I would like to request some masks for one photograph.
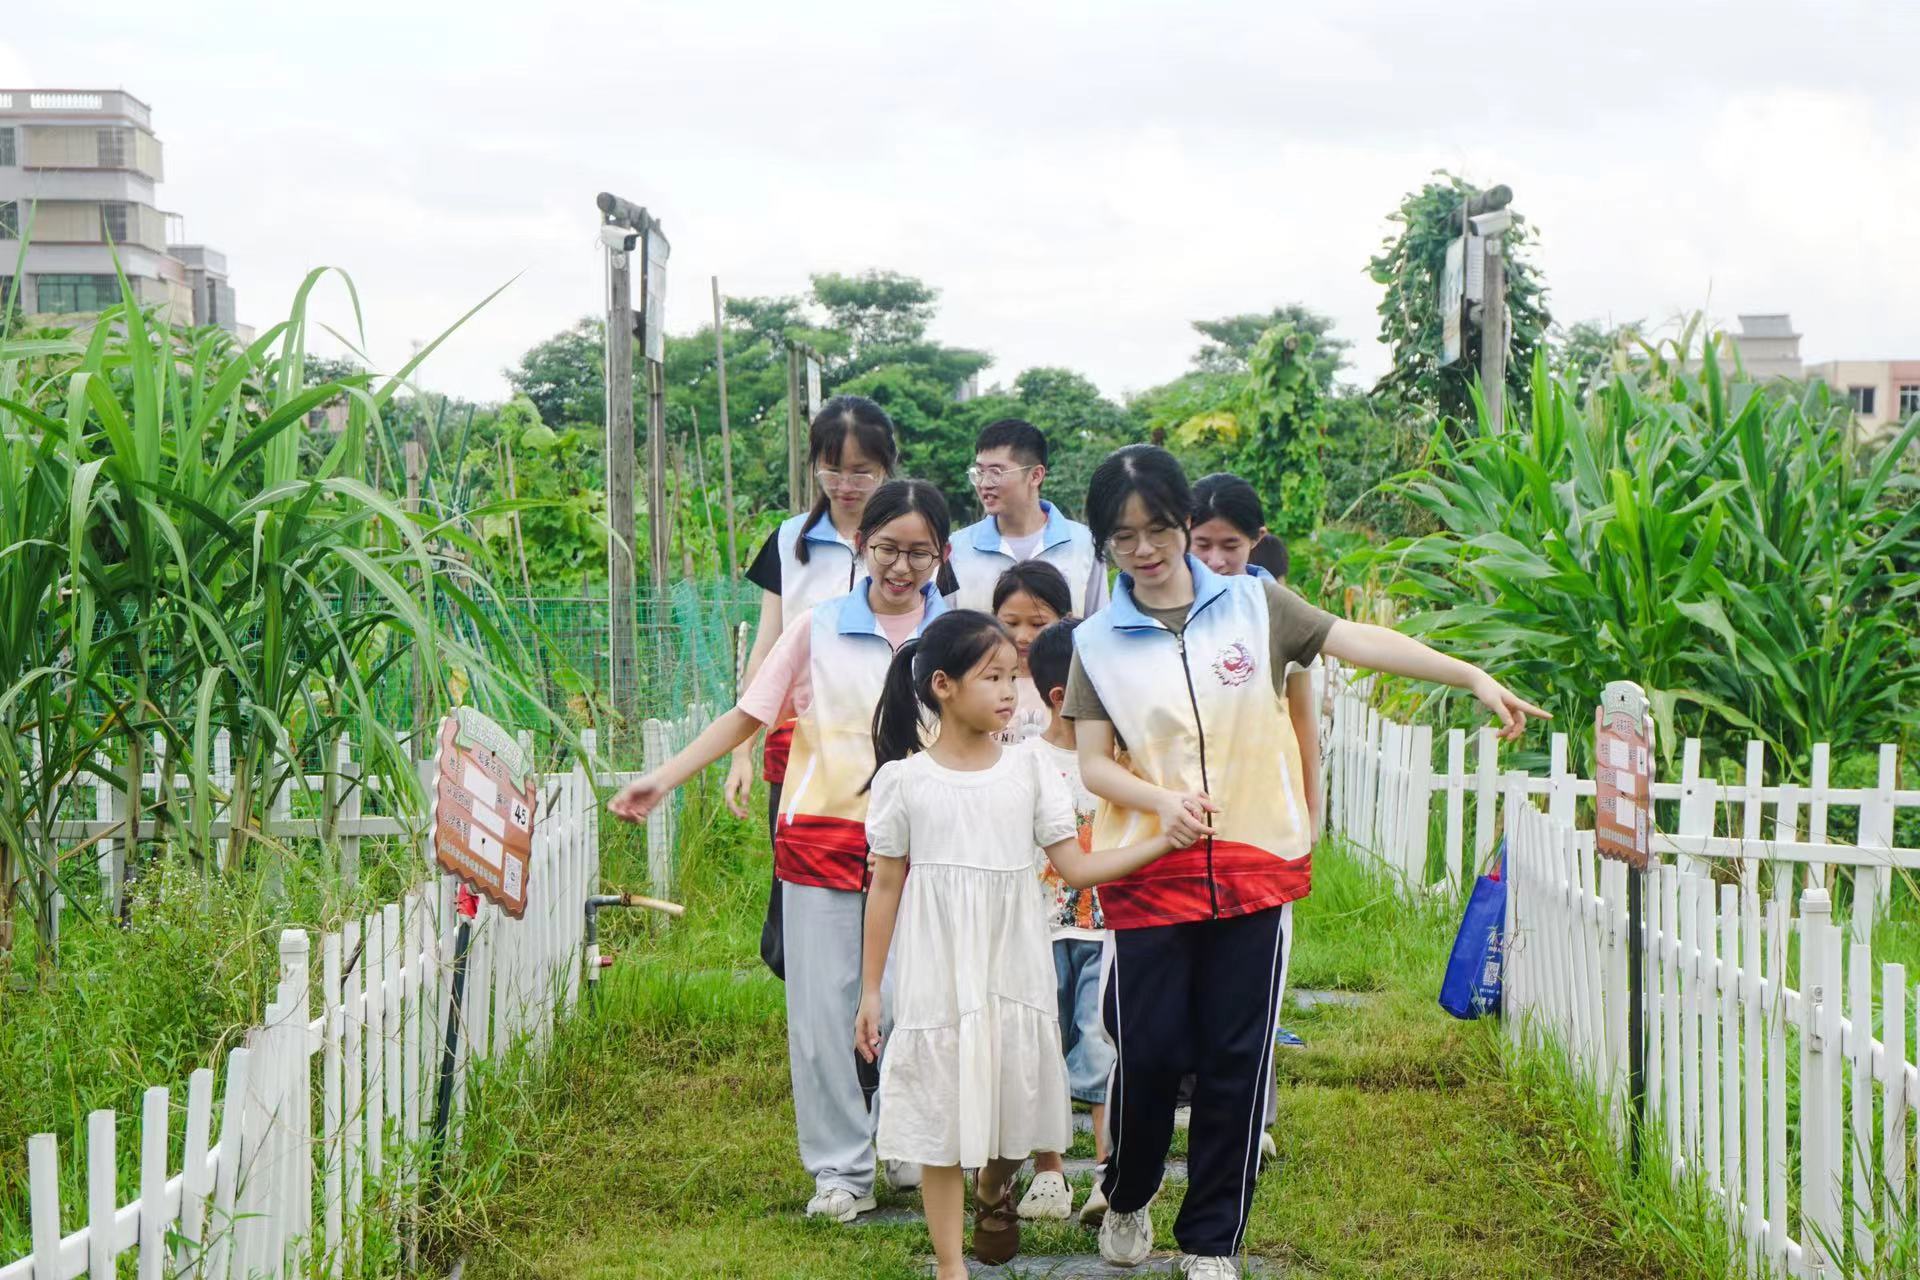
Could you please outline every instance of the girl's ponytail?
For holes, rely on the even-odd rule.
[[[920,748],[920,696],[914,677],[914,660],[922,641],[916,637],[903,643],[892,659],[872,722],[872,734],[875,750],[875,775],[881,765],[905,758]],[[871,787],[871,774],[863,791]]]
[[[1010,636],[995,618],[977,611],[959,610],[942,614],[927,625],[922,634],[903,643],[892,659],[872,721],[872,737],[875,749],[876,775],[880,766],[907,757],[921,749],[922,707],[937,717],[940,709],[933,690],[934,675],[944,672],[957,681],[975,668],[999,645],[1012,643]],[[862,792],[872,786],[872,774]]]

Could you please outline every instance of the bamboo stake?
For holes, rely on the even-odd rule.
[[[721,297],[716,275],[711,277],[717,362],[720,421],[723,461],[724,498],[728,525],[728,571],[730,577],[738,577],[737,539],[730,428]]]

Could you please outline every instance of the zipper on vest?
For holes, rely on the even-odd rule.
[[[1175,636],[1191,707],[1194,713],[1202,777],[1202,790],[1210,794],[1206,749],[1206,737],[1188,657],[1184,630]],[[1205,837],[1207,873],[1211,915],[1216,919],[1220,916],[1214,866],[1214,837],[1210,834]]]

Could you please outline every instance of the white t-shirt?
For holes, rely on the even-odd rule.
[[[1036,849],[1037,867],[1047,907],[1047,915],[1052,940],[1100,941],[1105,937],[1104,916],[1096,889],[1073,889],[1061,878],[1044,852]],[[1044,766],[1058,773],[1066,785],[1074,807],[1079,844],[1083,851],[1091,851],[1092,827],[1097,800],[1084,786],[1076,753],[1035,736],[1022,748],[1036,753]]]
[[[1005,547],[1016,561],[1024,561],[1034,558],[1039,552],[1046,530],[1044,526],[1030,535],[1020,537],[1004,536]]]

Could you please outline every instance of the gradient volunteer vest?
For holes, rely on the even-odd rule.
[[[804,534],[809,551],[809,562],[801,564],[796,553],[801,541],[801,530],[810,517],[805,512],[785,520],[776,532],[776,548],[780,560],[782,613],[784,622],[791,623],[819,602],[850,591],[858,560],[848,543],[841,541],[828,516],[824,515]],[[783,783],[790,753],[792,732],[790,724],[771,727],[763,752],[763,778],[770,783]]]
[[[871,723],[895,651],[871,611],[864,575],[852,592],[816,604],[811,612],[810,654],[811,704],[796,722],[774,838],[776,875],[789,883],[852,891],[865,888],[867,846],[865,828],[869,796],[863,791],[876,765]],[[947,608],[932,583],[921,589],[927,607],[916,635]]]
[[[996,519],[992,515],[957,532],[952,539],[951,565],[959,583],[953,606],[991,613],[993,591],[1000,575],[1017,562],[999,530]],[[1046,561],[1060,570],[1070,588],[1073,613],[1086,616],[1086,593],[1095,562],[1095,550],[1089,528],[1063,515],[1054,505],[1043,500],[1041,506],[1047,520],[1035,559]]]
[[[824,514],[805,535],[810,559],[803,565],[797,558],[802,526],[806,524],[809,515],[803,513],[791,517],[780,525],[775,539],[780,560],[782,611],[783,618],[790,623],[803,612],[821,601],[847,593],[853,586],[857,561],[851,546],[840,540],[828,514]]]
[[[1188,555],[1196,593],[1184,635],[1178,637],[1135,605],[1130,576],[1120,576],[1110,605],[1074,630],[1074,648],[1118,735],[1129,769],[1151,783],[1177,791],[1206,791],[1222,810],[1212,816],[1216,834],[1099,889],[1108,928],[1131,928],[1230,917],[1276,907],[1309,892],[1311,842],[1298,745],[1270,672],[1270,619],[1264,588],[1254,576],[1220,577]],[[1149,838],[1162,830],[1155,814],[1120,807],[1102,799],[1095,819],[1094,848],[1110,848]]]

